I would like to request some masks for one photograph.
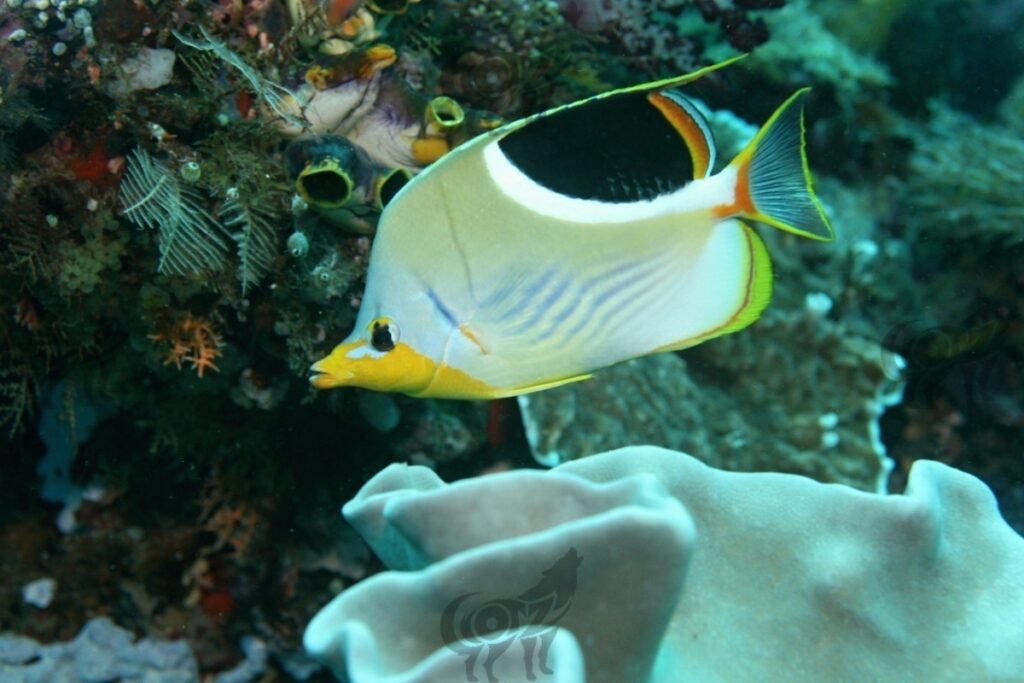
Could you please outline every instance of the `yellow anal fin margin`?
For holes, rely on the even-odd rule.
[[[760,237],[749,225],[742,223],[744,234],[747,240],[751,270],[743,303],[726,322],[701,334],[660,347],[653,352],[676,351],[692,347],[711,339],[738,331],[750,325],[758,319],[770,301],[772,295],[773,279],[772,265],[768,251]]]

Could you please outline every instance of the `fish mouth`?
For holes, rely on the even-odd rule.
[[[342,370],[326,367],[326,361],[330,361],[329,357],[319,361],[311,366],[309,381],[311,385],[318,389],[329,389],[349,385],[356,374],[350,370]]]

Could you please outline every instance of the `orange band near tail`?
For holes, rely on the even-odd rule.
[[[710,169],[712,154],[705,132],[692,117],[673,100],[660,92],[652,92],[647,95],[648,100],[663,114],[683,139],[690,153],[694,170],[694,178],[705,178]]]
[[[724,218],[742,215],[752,215],[757,212],[751,191],[750,178],[750,158],[742,161],[736,168],[737,173],[733,202],[714,207],[713,213],[716,217]]]

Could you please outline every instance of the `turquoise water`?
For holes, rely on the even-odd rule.
[[[1021,680],[1024,380],[1024,4],[1015,0],[418,0],[18,1],[0,2],[0,362],[0,681],[45,681],[472,680],[622,681]],[[596,454],[651,444],[670,453]],[[946,667],[915,659],[923,641]],[[526,124],[513,122],[612,92]]]

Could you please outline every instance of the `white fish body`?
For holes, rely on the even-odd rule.
[[[672,112],[691,152],[691,167],[698,177],[663,187],[659,177],[645,178],[643,187],[630,186],[630,178],[612,179],[593,193],[628,196],[626,202],[578,196],[559,190],[564,178],[528,172],[529,157],[504,141],[552,112],[510,124],[462,145],[410,182],[385,209],[374,243],[365,294],[354,333],[314,368],[316,386],[354,385],[421,396],[487,398],[520,394],[583,378],[599,368],[650,353],[686,347],[742,327],[756,319],[771,296],[771,270],[767,252],[755,232],[737,216],[747,216],[808,237],[829,238],[830,230],[810,189],[798,127],[796,135],[799,184],[794,191],[792,169],[791,130],[772,133],[772,127],[800,125],[799,113],[783,105],[745,154],[718,174],[709,176],[714,144],[684,100],[651,86],[618,92],[643,94],[682,107]],[[796,193],[794,209],[777,203],[780,188]],[[755,184],[768,172],[784,179],[769,186]],[[787,154],[785,159],[757,156],[761,141],[774,155]],[[374,328],[387,328],[388,340],[375,345]],[[684,156],[688,150],[679,141],[675,153]]]

